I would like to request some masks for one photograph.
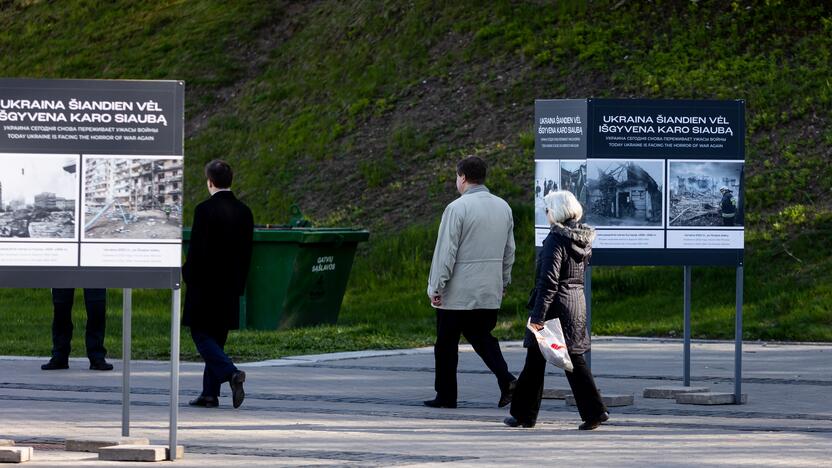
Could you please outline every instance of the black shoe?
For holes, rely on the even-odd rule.
[[[609,414],[605,411],[601,416],[594,420],[587,421],[581,424],[578,428],[580,430],[594,430],[609,419]]]
[[[67,369],[69,368],[67,360],[62,360],[53,358],[47,363],[42,365],[41,368],[43,370],[52,370]]]
[[[108,371],[113,370],[113,365],[106,362],[103,358],[98,360],[90,361],[90,365],[89,369],[91,370],[104,371]]]
[[[502,408],[506,406],[512,402],[513,394],[515,390],[517,383],[516,379],[509,383],[505,391],[502,392],[500,398],[498,402],[498,407]]]
[[[239,408],[243,402],[245,397],[245,393],[243,388],[243,384],[245,381],[246,375],[244,371],[236,371],[232,376],[230,381],[230,385],[232,392],[232,402],[234,408]]]
[[[217,407],[219,403],[217,397],[200,395],[200,396],[193,400],[189,401],[190,406],[198,407],[213,408]]]
[[[504,419],[503,422],[506,426],[514,427],[533,428],[535,425],[534,421],[530,423],[526,422],[520,422],[515,418],[510,416]]]
[[[432,400],[427,400],[423,402],[424,406],[435,408],[457,408],[457,403],[451,403],[443,402],[437,399]]]

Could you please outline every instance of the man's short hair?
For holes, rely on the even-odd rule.
[[[215,159],[206,164],[205,169],[205,177],[216,187],[222,189],[230,188],[233,180],[233,172],[231,167],[225,160]]]
[[[564,190],[558,190],[548,193],[544,198],[544,206],[551,214],[555,222],[562,223],[568,220],[573,219],[578,222],[583,215],[583,208],[576,198],[571,192]]]
[[[487,168],[485,161],[480,158],[475,156],[471,156],[461,160],[457,165],[457,174],[465,177],[468,182],[474,184],[483,184],[486,178]]]

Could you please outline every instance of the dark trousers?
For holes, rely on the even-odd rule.
[[[524,367],[519,377],[514,393],[510,413],[517,420],[524,423],[536,423],[540,407],[547,362],[535,343],[528,348]],[[569,354],[574,367],[573,372],[566,372],[566,376],[577,404],[578,410],[583,421],[590,421],[597,420],[607,409],[603,403],[591,373],[582,354]]]
[[[193,340],[199,353],[205,362],[205,367],[203,375],[203,383],[202,396],[219,397],[221,384],[229,381],[237,368],[223,350],[227,340],[228,329],[212,330],[196,329],[192,327],[190,331]]]
[[[499,388],[504,391],[515,378],[509,371],[500,349],[498,340],[491,334],[497,323],[497,310],[486,309],[466,310],[449,310],[437,309],[437,337],[434,349],[435,359],[435,382],[436,398],[444,403],[457,403],[457,382],[458,348],[460,336],[464,336],[487,366],[497,377]]]
[[[104,343],[106,320],[106,289],[92,289],[84,288],[84,298],[87,317],[85,335],[85,343],[88,358],[92,361],[104,359],[106,355]],[[74,289],[70,288],[52,289],[53,312],[52,333],[52,339],[53,343],[52,354],[53,359],[64,361],[68,360],[71,350],[71,341],[73,333],[73,326],[71,314],[74,300]]]

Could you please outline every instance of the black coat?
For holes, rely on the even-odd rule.
[[[239,298],[244,292],[251,259],[253,231],[253,217],[249,208],[241,202],[229,191],[219,191],[196,207],[187,257],[182,270],[186,287],[183,324],[193,328],[213,330],[237,329],[239,324]]]
[[[538,256],[536,270],[535,287],[529,301],[529,317],[533,323],[542,323],[556,317],[560,318],[568,351],[573,354],[581,354],[590,350],[590,337],[587,331],[586,303],[584,293],[584,272],[591,256],[591,244],[595,236],[594,230],[588,226],[569,221],[566,225],[556,224],[551,229]],[[536,340],[528,330],[524,342],[525,346],[536,346]]]

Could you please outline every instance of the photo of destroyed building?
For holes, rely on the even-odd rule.
[[[151,157],[133,158],[102,156],[84,156],[83,240],[177,240],[181,239],[183,163],[182,158],[155,158]]]
[[[0,240],[27,240],[42,241],[59,239],[77,240],[76,227],[77,212],[76,205],[78,186],[77,172],[78,157],[63,155],[0,154]]]
[[[560,169],[561,190],[566,190],[573,193],[586,212],[588,194],[586,180],[586,162],[582,160],[577,161],[561,160]]]
[[[669,204],[668,227],[692,227],[696,226],[725,227],[722,211],[729,210],[734,212],[730,225],[743,226],[743,179],[744,163],[740,161],[684,161],[670,160],[669,165]],[[723,201],[734,206],[723,206]]]
[[[535,160],[535,179],[534,194],[535,216],[535,225],[548,227],[549,225],[545,212],[543,202],[543,198],[549,193],[558,189],[560,181],[559,180],[560,173],[558,160]]]
[[[594,226],[619,227],[663,227],[663,198],[664,160],[599,160],[587,160],[587,211],[584,222]]]

